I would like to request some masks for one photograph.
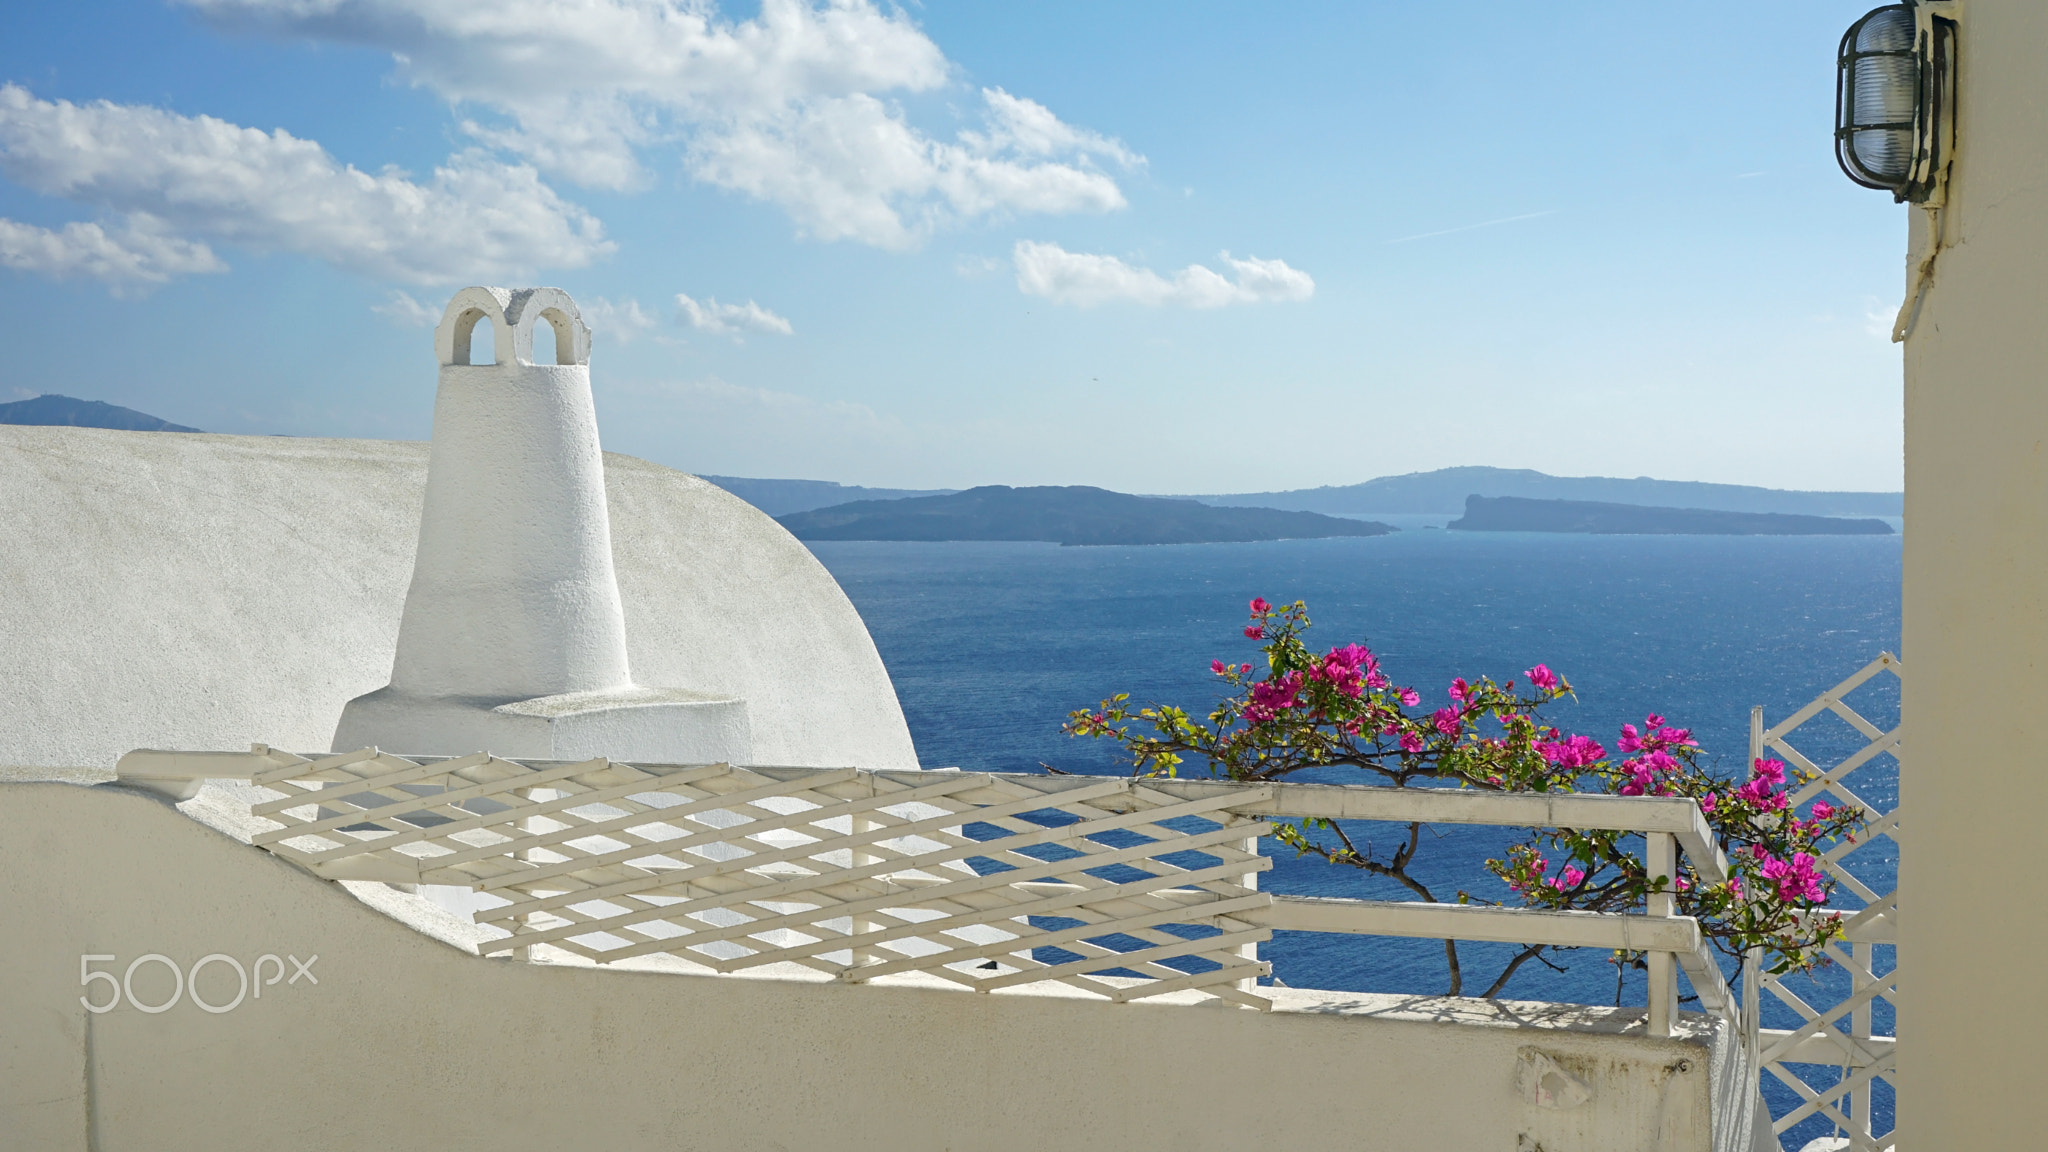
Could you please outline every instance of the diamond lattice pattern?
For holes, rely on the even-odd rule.
[[[445,760],[411,759],[371,750],[317,759],[293,757],[252,780],[277,796],[250,809],[278,825],[255,842],[327,878],[464,886],[505,902],[473,917],[507,932],[486,954],[549,944],[603,964],[659,952],[724,973],[790,962],[853,982],[914,970],[983,991],[1054,980],[1118,1002],[1192,989],[1223,1002],[1265,1009],[1254,982],[1270,971],[1255,949],[1270,933],[1235,916],[1271,904],[1255,877],[1271,865],[1255,848],[1268,826],[1228,810],[1267,799],[1270,789],[1250,788],[1192,801],[1159,793],[1130,778],[1017,777],[952,771],[902,772],[510,761],[483,754]]]
[[[1877,884],[1872,877],[1893,871],[1880,865],[1881,841],[1899,845],[1899,805],[1874,803],[1851,786],[1850,777],[1881,757],[1900,757],[1901,730],[1883,730],[1850,707],[1844,698],[1874,678],[1886,673],[1903,680],[1903,666],[1896,656],[1886,653],[1768,731],[1755,724],[1753,742],[1760,755],[1777,756],[1816,777],[1791,797],[1796,807],[1818,799],[1862,810],[1869,822],[1865,836],[1836,846],[1823,857],[1824,867],[1839,883],[1835,900],[1859,906],[1843,910],[1847,941],[1828,945],[1828,957],[1847,978],[1846,988],[1837,980],[1789,986],[1787,980],[1762,974],[1758,984],[1801,1019],[1799,1027],[1765,1036],[1758,1064],[1798,1096],[1799,1104],[1773,1122],[1779,1134],[1817,1115],[1833,1126],[1854,1152],[1881,1152],[1894,1146],[1889,1131],[1877,1131],[1871,1089],[1877,1082],[1896,1092],[1896,1037],[1873,1034],[1874,1009],[1880,1001],[1895,1005],[1900,976],[1893,959],[1897,910],[1896,882]],[[1830,765],[1816,761],[1793,744],[1792,737],[1799,728],[1829,713],[1849,725],[1866,743]]]

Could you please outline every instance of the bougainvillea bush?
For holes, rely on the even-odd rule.
[[[1705,883],[1691,861],[1682,859],[1677,877],[1647,876],[1637,837],[1619,832],[1537,829],[1484,867],[1500,882],[1494,893],[1457,891],[1458,902],[1615,913],[1642,910],[1653,892],[1673,891],[1680,914],[1697,917],[1704,935],[1731,957],[1759,947],[1773,973],[1824,963],[1824,945],[1842,933],[1836,918],[1811,914],[1827,902],[1833,883],[1818,862],[1828,844],[1860,834],[1865,814],[1816,801],[1802,815],[1788,796],[1804,780],[1777,760],[1757,760],[1740,780],[1707,771],[1691,733],[1654,714],[1621,728],[1612,751],[1592,737],[1565,733],[1545,720],[1542,709],[1573,692],[1564,677],[1539,663],[1516,680],[1453,679],[1441,707],[1428,707],[1417,689],[1393,682],[1370,649],[1353,642],[1318,654],[1304,639],[1311,625],[1303,601],[1282,607],[1254,598],[1244,636],[1262,646],[1261,661],[1210,664],[1224,695],[1204,720],[1169,704],[1134,707],[1125,693],[1069,715],[1066,733],[1114,740],[1130,754],[1135,773],[1172,776],[1197,763],[1213,775],[1240,781],[1274,781],[1308,769],[1355,769],[1361,782],[1398,786],[1452,786],[1504,792],[1571,792],[1690,797],[1697,802],[1728,857],[1731,875],[1724,883]],[[1424,826],[1415,822],[1393,849],[1360,848],[1337,821],[1305,820],[1277,824],[1273,836],[1298,852],[1396,881],[1427,902],[1441,899],[1412,870]],[[1546,945],[1520,950],[1482,995],[1495,997],[1524,962],[1545,959]],[[1453,996],[1465,986],[1455,941],[1445,941]],[[1616,953],[1617,964],[1640,963],[1640,955]]]

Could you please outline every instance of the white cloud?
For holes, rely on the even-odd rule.
[[[579,267],[613,250],[595,217],[556,196],[529,165],[510,165],[476,150],[456,154],[423,183],[391,169],[372,175],[339,163],[318,144],[279,130],[268,133],[206,116],[186,117],[148,106],[39,100],[18,85],[0,85],[0,173],[33,190],[127,215],[130,234],[166,229],[262,251],[297,252],[352,271],[399,282],[440,283],[520,278],[540,267]],[[173,270],[169,256],[156,257],[165,273],[197,270],[204,243],[177,241],[186,245],[185,267]]]
[[[371,311],[400,327],[429,328],[437,326],[444,312],[422,303],[404,291],[392,290],[384,303],[371,306]]]
[[[963,254],[956,257],[954,264],[956,273],[965,278],[977,278],[1001,272],[1010,266],[1008,262],[997,258],[983,255]]]
[[[629,343],[638,336],[653,331],[659,327],[658,320],[644,311],[636,299],[629,298],[617,303],[604,297],[597,297],[578,306],[585,323],[591,328],[594,338],[614,340],[621,344]]]
[[[1050,156],[1067,154],[1103,155],[1127,167],[1144,164],[1144,158],[1128,150],[1119,141],[1062,123],[1050,110],[1034,101],[1013,96],[999,88],[983,90],[989,124],[988,133],[961,132],[961,139],[986,155],[1011,150],[1030,156]]]
[[[467,112],[462,128],[481,142],[586,186],[627,189],[648,183],[640,152],[679,143],[692,177],[775,204],[808,235],[904,249],[950,221],[1009,212],[1101,212],[1125,205],[1115,181],[1094,165],[1099,158],[1129,167],[1143,160],[1113,139],[1065,124],[1044,106],[997,89],[982,90],[981,125],[941,141],[912,126],[889,96],[934,91],[952,82],[952,65],[907,14],[863,0],[764,0],[755,18],[734,22],[699,0],[502,0],[480,5],[467,0],[183,0],[221,25],[372,47],[393,54],[400,79],[431,89]]]
[[[105,281],[118,295],[145,291],[178,275],[225,272],[227,267],[206,245],[167,234],[157,219],[136,213],[128,218],[125,226],[110,234],[98,224],[72,222],[58,232],[0,217],[0,266],[61,278],[86,277]]]
[[[1057,244],[1019,241],[1012,252],[1020,292],[1082,307],[1115,301],[1200,308],[1213,308],[1236,304],[1308,300],[1315,292],[1311,276],[1279,260],[1233,259],[1226,251],[1220,258],[1233,274],[1231,278],[1202,265],[1191,265],[1169,278],[1149,269],[1134,267],[1113,256],[1069,252]]]
[[[744,332],[790,335],[794,332],[790,321],[750,300],[743,305],[719,303],[715,298],[707,298],[700,302],[685,294],[676,295],[678,321],[694,329],[715,334],[737,337]]]
[[[1112,211],[1127,203],[1115,181],[1106,174],[1075,164],[1023,162],[989,150],[980,139],[951,144],[934,141],[908,124],[899,110],[871,96],[858,93],[752,117],[716,132],[699,134],[687,152],[691,173],[701,180],[772,202],[786,210],[806,234],[822,240],[850,239],[893,250],[915,247],[932,229],[953,220],[1009,212],[1057,214]]]

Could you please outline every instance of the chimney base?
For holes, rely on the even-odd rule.
[[[342,752],[373,745],[399,754],[464,755],[482,750],[513,759],[583,760],[603,756],[617,761],[667,764],[744,763],[751,761],[751,730],[743,699],[678,689],[628,687],[515,700],[415,696],[386,688],[355,698],[345,707],[332,748]]]

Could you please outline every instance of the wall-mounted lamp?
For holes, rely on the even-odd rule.
[[[1899,202],[1938,203],[1953,144],[1956,22],[1947,14],[1954,6],[1941,0],[1919,0],[1877,8],[1853,23],[1843,37],[1838,54],[1838,82],[1835,138],[1837,158],[1844,172],[1859,185],[1891,191]]]

